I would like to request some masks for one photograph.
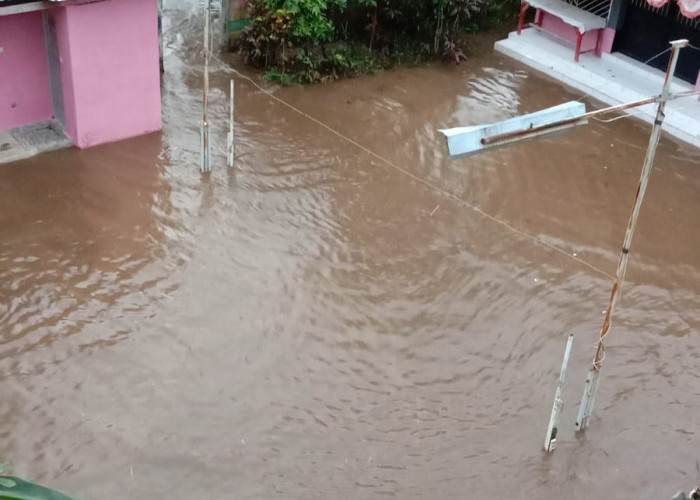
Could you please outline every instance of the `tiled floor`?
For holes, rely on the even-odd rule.
[[[574,46],[536,29],[525,29],[520,36],[512,32],[507,39],[499,41],[495,44],[495,49],[578,90],[582,91],[609,105],[615,105],[638,100],[651,96],[660,94],[665,76],[664,72],[654,69],[621,54],[604,54],[600,59],[593,54],[582,54],[578,64],[573,60]],[[696,95],[671,101],[667,106],[663,130],[681,140],[700,147],[700,101]],[[628,111],[649,123],[653,121],[656,104],[635,108]],[[678,92],[693,90],[693,86],[674,78],[672,90]]]

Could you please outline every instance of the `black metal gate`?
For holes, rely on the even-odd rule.
[[[655,8],[648,4],[646,0],[627,0],[622,27],[616,34],[613,49],[640,61],[645,62],[664,50],[669,48],[669,41],[685,38],[693,45],[700,48],[700,18],[690,19],[683,16],[675,0],[670,0],[662,8]],[[700,69],[700,51],[691,48],[681,49],[675,76],[691,83],[695,83]],[[670,52],[647,62],[652,66],[663,70],[667,68]]]

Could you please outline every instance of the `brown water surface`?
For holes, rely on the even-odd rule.
[[[568,134],[449,162],[439,127],[487,123],[583,97],[499,55],[473,56],[463,65],[410,69],[323,85],[283,89],[260,81],[277,96],[394,163],[393,167],[267,96],[245,80],[237,79],[237,170],[225,169],[226,90],[232,73],[218,62],[213,69],[211,98],[216,150],[212,175],[199,174],[200,58],[194,6],[174,5],[168,9],[163,133],[81,151],[67,150],[0,167],[0,462],[11,462],[9,471],[62,489],[80,499],[355,499],[369,498],[662,499],[697,484],[700,422],[700,153],[663,137],[632,252],[626,287],[612,331],[594,420],[584,435],[575,435],[573,421],[609,291],[648,136],[648,126],[631,120],[591,124]],[[567,334],[575,334],[558,450],[547,456],[541,447]],[[470,209],[469,203],[518,230],[513,230]]]

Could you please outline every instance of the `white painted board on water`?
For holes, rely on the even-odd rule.
[[[585,103],[572,101],[566,103],[525,115],[515,117],[497,123],[438,130],[447,137],[448,148],[451,158],[471,154],[500,145],[498,144],[483,144],[481,139],[519,131],[540,127],[564,120],[578,118],[586,113]]]

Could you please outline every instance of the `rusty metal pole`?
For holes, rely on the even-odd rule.
[[[671,96],[670,91],[671,82],[675,69],[680,49],[688,45],[688,40],[678,40],[671,42],[672,51],[661,96],[658,101],[657,113],[652,129],[632,213],[629,220],[617,268],[616,278],[614,283],[592,366],[587,377],[576,423],[576,429],[581,432],[588,426],[593,409],[602,363],[605,353],[604,341],[610,330],[613,312],[618,300],[626,271],[630,248],[638,217],[650,176],[654,158],[659,139],[664,116],[665,105]]]
[[[203,114],[201,126],[201,172],[211,172],[210,158],[211,148],[209,133],[209,126],[207,114],[209,85],[209,60],[211,49],[211,40],[209,35],[210,25],[210,8],[211,0],[207,0],[204,9],[204,46],[203,44],[204,60],[203,91]]]

